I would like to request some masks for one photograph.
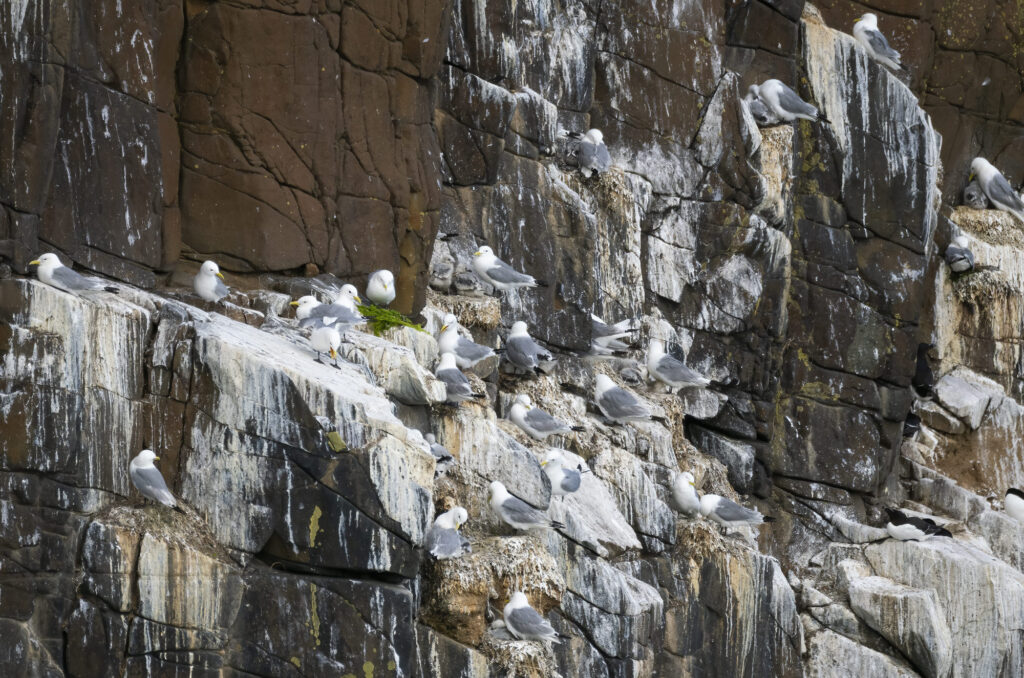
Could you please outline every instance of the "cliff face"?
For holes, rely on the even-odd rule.
[[[1024,482],[1019,225],[1003,213],[953,209],[968,160],[981,149],[1015,180],[1024,170],[1008,160],[1019,127],[1018,20],[1008,4],[968,10],[894,7],[879,20],[910,67],[900,78],[869,59],[848,34],[852,5],[828,2],[820,12],[801,3],[595,2],[141,2],[95,2],[14,3],[0,21],[2,139],[0,254],[19,273],[40,250],[57,249],[82,266],[129,283],[118,295],[70,295],[22,277],[0,278],[0,619],[4,675],[247,675],[644,676],[1021,675],[1024,671],[1024,529],[989,501]],[[495,344],[515,319],[563,354],[552,373],[527,380],[470,378],[487,400],[446,409],[431,335],[395,329],[382,338],[350,331],[339,370],[314,363],[306,340],[284,316],[290,296],[329,287],[291,274],[325,271],[353,280],[381,266],[399,273],[399,308],[421,310],[429,333],[450,310],[483,342]],[[716,393],[663,394],[647,390],[635,360],[578,358],[590,345],[590,312],[612,320],[640,316],[644,332],[674,337],[692,366],[716,379]],[[485,241],[505,260],[553,284],[496,299],[425,292],[431,260],[464,266]],[[547,450],[503,419],[516,392],[585,431],[554,441],[590,470],[579,493],[555,500],[539,462]],[[678,515],[668,487],[676,471],[693,470],[700,490],[739,498],[777,521],[739,539]],[[740,102],[748,84],[773,76],[793,84],[828,120],[759,129]],[[609,373],[643,394],[667,420],[614,428],[592,413],[596,374]],[[550,650],[488,629],[510,591],[521,589],[568,639]],[[457,503],[470,511],[471,556],[432,563],[418,549],[435,513]],[[488,510],[484,494],[494,479],[566,525],[557,531],[517,536]],[[204,257],[215,257],[244,289],[216,309],[166,287]],[[149,446],[187,513],[140,505],[126,475],[130,457]],[[955,540],[882,542],[883,505],[902,505],[947,520]],[[602,128],[615,168],[584,179],[569,158],[564,132]],[[954,279],[939,256],[957,228],[967,234],[985,271]],[[935,342],[936,397],[917,402],[909,388],[920,342]],[[419,432],[433,431],[459,462],[439,480]],[[912,409],[925,425],[916,440],[903,440],[903,421]],[[348,449],[334,450],[328,432],[338,432]]]

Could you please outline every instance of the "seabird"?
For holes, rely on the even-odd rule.
[[[765,127],[775,125],[781,122],[779,118],[764,102],[757,94],[758,85],[751,85],[746,96],[744,97],[743,102],[759,127]]]
[[[47,253],[28,263],[39,267],[36,272],[39,280],[44,283],[67,292],[75,294],[79,292],[100,290],[118,294],[118,288],[107,285],[98,279],[81,275],[70,268],[63,265],[57,255],[52,253]]]
[[[559,642],[559,635],[547,620],[531,607],[524,593],[516,590],[510,597],[503,610],[503,616],[506,629],[518,640],[533,640]]]
[[[380,307],[387,307],[396,297],[395,283],[393,274],[389,270],[383,269],[372,273],[369,277],[366,290],[366,296],[372,303]]]
[[[504,291],[522,288],[530,288],[540,286],[547,286],[546,282],[536,280],[533,276],[519,272],[503,261],[495,256],[492,249],[486,245],[479,248],[474,254],[473,267],[478,276],[497,290]]]
[[[429,276],[429,286],[438,291],[444,293],[448,293],[452,285],[456,270],[455,261],[446,248],[441,254],[436,252],[430,263]]]
[[[916,361],[915,374],[912,380],[912,387],[916,395],[922,399],[931,399],[934,394],[933,388],[934,384],[934,375],[931,368],[928,355],[935,345],[930,343],[920,343],[918,347]]]
[[[212,261],[205,261],[192,281],[194,290],[199,297],[208,302],[217,302],[229,294],[230,290],[223,282],[224,277],[220,272],[217,264]]]
[[[1024,221],[1024,204],[1005,178],[992,164],[982,157],[976,157],[971,164],[971,173],[969,181],[977,177],[984,193],[996,208],[1013,214],[1020,220]]]
[[[761,99],[780,120],[790,122],[798,118],[814,121],[822,117],[817,108],[802,100],[796,92],[777,79],[769,79],[758,85],[751,86],[750,92]]]
[[[659,381],[666,385],[671,393],[687,387],[706,388],[712,381],[665,352],[664,341],[659,338],[651,338],[648,350],[647,363],[649,373]]]
[[[339,330],[333,325],[321,325],[313,330],[310,336],[310,343],[316,353],[316,361],[323,363],[320,357],[321,352],[328,354],[333,361],[334,366],[338,368],[337,358],[341,340],[341,336]]]
[[[455,558],[471,552],[470,542],[458,530],[468,521],[468,512],[460,505],[438,515],[425,537],[424,544],[425,551],[438,560]]]
[[[519,530],[528,530],[542,528],[552,528],[559,529],[564,528],[564,524],[550,519],[546,514],[516,497],[512,496],[501,482],[493,481],[488,488],[488,501],[493,511],[507,524]]]
[[[921,426],[921,420],[919,416],[913,412],[908,412],[907,416],[904,422],[902,434],[903,438],[913,438],[920,432]]]
[[[153,461],[159,459],[152,450],[144,449],[136,457],[132,459],[129,465],[129,473],[131,481],[144,497],[180,511],[177,506],[177,501],[169,489],[160,471],[154,466]]]
[[[898,510],[886,507],[888,519],[885,529],[892,538],[902,541],[923,541],[935,536],[952,537],[951,533],[940,527],[932,519],[909,516]]]
[[[901,58],[900,53],[892,48],[884,36],[878,29],[878,20],[876,15],[872,13],[864,13],[854,25],[853,30],[854,37],[860,42],[871,57],[893,69],[899,70]]]
[[[704,494],[700,500],[700,513],[707,518],[727,528],[742,526],[753,526],[768,522],[774,522],[774,517],[764,516],[757,510],[742,506],[722,496],[713,494]]]
[[[518,394],[510,410],[509,418],[526,433],[536,440],[543,441],[551,434],[568,434],[574,431],[581,431],[585,430],[583,426],[567,424],[557,419],[542,409],[533,406],[530,396],[526,394]]]
[[[654,419],[650,407],[631,392],[615,384],[607,375],[598,374],[596,378],[595,403],[607,419],[620,424],[632,421],[644,421]]]
[[[607,171],[612,163],[609,152],[603,141],[603,133],[597,129],[590,129],[581,139],[577,148],[577,163],[584,177],[589,178],[592,173],[601,173]]]
[[[609,355],[617,351],[624,351],[630,348],[628,344],[620,340],[630,336],[638,330],[635,319],[626,319],[612,325],[607,325],[597,314],[592,314],[592,336],[591,353],[595,355]]]
[[[691,518],[695,517],[701,513],[701,501],[697,493],[695,486],[695,480],[693,475],[689,470],[678,474],[673,480],[672,487],[673,496],[682,513]]]
[[[969,182],[964,191],[963,200],[964,204],[974,209],[983,210],[988,209],[989,205],[988,199],[978,181],[974,180]]]
[[[1006,513],[1020,522],[1024,523],[1024,492],[1015,488],[1009,488],[1005,496],[1004,503],[1004,509]]]
[[[424,435],[424,441],[428,444],[430,452],[436,461],[435,470],[435,477],[441,476],[456,463],[455,459],[445,447],[436,442],[436,438],[433,433],[428,433]]]
[[[559,450],[551,449],[540,464],[551,482],[551,495],[563,497],[568,494],[575,493],[580,487],[583,473],[588,471],[582,470],[582,465],[578,465],[576,469],[565,468],[562,464],[562,455]]]
[[[512,325],[506,345],[505,352],[506,359],[516,368],[527,372],[544,373],[540,366],[541,361],[550,362],[554,359],[551,353],[535,342],[529,334],[526,322],[518,321]]]
[[[951,270],[956,273],[964,273],[973,270],[975,265],[975,258],[973,253],[969,248],[969,243],[965,235],[958,235],[946,249],[944,257]]]
[[[447,391],[446,399],[449,404],[457,404],[466,400],[482,398],[482,395],[474,393],[468,379],[457,367],[454,353],[442,353],[435,374],[437,378],[445,384]]]
[[[458,331],[460,326],[455,315],[450,313],[445,316],[438,340],[439,351],[442,353],[449,352],[454,354],[457,366],[461,369],[468,369],[485,359],[495,355],[493,349],[476,343],[462,336]]]
[[[356,304],[362,303],[355,287],[350,284],[344,284],[341,289],[334,303],[328,305],[320,304],[315,297],[307,295],[290,304],[297,307],[296,316],[299,320],[299,327],[317,327],[327,325],[333,326],[342,333],[351,327],[366,320],[358,310]]]

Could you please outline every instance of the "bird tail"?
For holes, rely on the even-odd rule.
[[[952,534],[947,530],[943,528],[941,528],[932,533],[932,536],[945,537],[952,538]]]
[[[559,521],[551,520],[550,523],[550,527],[554,529],[564,529],[565,525]]]
[[[533,368],[534,373],[538,375],[542,375],[546,374],[543,369],[538,366],[537,366]]]
[[[578,432],[580,432],[585,431],[585,427],[580,425],[574,425],[576,426],[571,426],[571,430]]]
[[[107,292],[115,294],[119,294],[119,288],[111,286],[106,286],[102,289]]]
[[[539,279],[535,279],[534,281],[536,285],[536,286],[543,287],[549,287],[549,285],[546,281]]]
[[[776,518],[772,516],[763,516],[763,522],[768,523],[775,522]]]
[[[473,393],[471,397],[474,399],[482,399],[486,398],[486,394],[483,394]]]
[[[584,465],[582,464],[578,464],[577,469],[581,474],[590,473],[591,469],[588,467],[584,467]]]
[[[179,506],[176,503],[172,508],[183,515],[187,515],[185,511]]]

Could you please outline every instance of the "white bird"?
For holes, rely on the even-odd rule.
[[[902,541],[924,541],[934,536],[952,537],[951,533],[939,526],[932,519],[906,515],[901,511],[886,507],[886,512],[888,516],[888,521],[885,529],[892,538]]]
[[[217,302],[229,294],[229,289],[223,282],[223,275],[220,273],[218,265],[212,261],[207,261],[202,264],[199,271],[194,278],[193,285],[194,290],[199,297],[209,302]]]
[[[607,171],[612,163],[607,147],[603,141],[603,133],[598,129],[590,129],[582,138],[577,148],[577,163],[584,177],[589,177],[593,173],[601,173]]]
[[[438,341],[439,353],[451,352],[455,355],[457,366],[461,369],[468,369],[485,359],[495,354],[493,349],[476,343],[460,335],[458,320],[454,314],[447,314],[444,318]]]
[[[778,117],[756,93],[758,89],[758,85],[751,85],[743,101],[758,127],[765,127],[774,125],[780,122]]]
[[[118,288],[106,285],[103,281],[95,278],[84,276],[63,265],[57,255],[52,253],[46,253],[28,264],[38,266],[36,272],[39,280],[46,284],[70,293],[76,294],[80,292],[101,290],[113,293],[118,293]]]
[[[436,441],[436,437],[431,433],[424,434],[424,439],[428,446],[429,451],[436,461],[435,468],[435,478],[443,474],[456,463],[455,459],[447,449]]]
[[[438,560],[455,558],[471,552],[471,546],[468,540],[459,533],[460,527],[468,521],[468,512],[462,506],[457,506],[438,516],[425,536],[424,547],[429,554]]]
[[[518,640],[533,640],[559,642],[559,635],[547,620],[531,607],[524,593],[516,590],[510,597],[503,610],[503,617],[506,629]]]
[[[321,353],[327,353],[333,361],[334,366],[338,367],[337,361],[338,351],[341,341],[341,335],[338,329],[333,325],[321,325],[313,330],[310,336],[310,343],[316,353],[316,361],[322,363],[320,356]]]
[[[676,358],[666,353],[663,340],[659,338],[651,338],[648,350],[647,363],[649,373],[659,381],[667,385],[670,393],[686,387],[707,388],[711,381]]]
[[[554,361],[552,354],[535,342],[529,334],[527,324],[523,321],[516,321],[511,328],[506,345],[505,354],[507,361],[521,371],[532,372],[539,374],[543,373],[539,363]]]
[[[617,423],[625,423],[631,421],[645,421],[654,418],[649,405],[644,402],[628,390],[618,386],[606,375],[598,374],[596,379],[595,398],[595,403],[607,419]]]
[[[503,483],[495,481],[489,484],[488,493],[488,500],[493,512],[507,524],[519,530],[528,530],[542,528],[565,528],[562,523],[550,519],[546,514],[514,496],[508,492]]]
[[[701,513],[701,501],[696,491],[694,475],[691,472],[687,471],[678,474],[673,480],[672,487],[673,496],[677,504],[683,513],[689,517],[695,517]]]
[[[878,29],[878,20],[876,15],[872,13],[864,13],[854,25],[853,30],[854,37],[862,44],[870,56],[893,69],[899,70],[901,57],[900,53],[891,47],[886,39]]]
[[[1024,492],[1015,488],[1011,488],[1007,490],[1004,501],[1004,508],[1006,513],[1020,522],[1024,523]]]
[[[518,394],[510,410],[509,417],[515,424],[534,439],[542,441],[552,434],[568,434],[574,431],[581,431],[585,430],[583,426],[565,424],[542,409],[533,406],[530,396],[526,394]]]
[[[562,453],[556,449],[552,449],[547,454],[541,465],[549,479],[551,486],[551,495],[563,497],[568,494],[572,494],[579,490],[582,480],[582,474],[586,472],[581,465],[574,469],[564,467],[562,463]]]
[[[1016,216],[1020,220],[1024,221],[1024,204],[1005,178],[992,164],[982,157],[976,157],[971,164],[971,174],[969,180],[973,180],[976,176],[984,193],[997,209],[1009,212]]]
[[[777,79],[770,79],[765,81],[760,85],[754,85],[749,89],[753,95],[760,98],[779,119],[786,122],[790,122],[798,118],[814,121],[822,117],[817,108],[802,100],[796,92]]]
[[[478,276],[497,290],[504,291],[527,287],[548,286],[545,282],[537,280],[532,276],[518,271],[494,255],[493,250],[486,245],[479,248],[474,254],[473,267]]]
[[[700,513],[707,518],[727,528],[747,525],[752,526],[774,521],[773,517],[763,516],[759,511],[742,506],[722,496],[713,494],[704,494],[700,500]]]
[[[172,508],[177,508],[177,501],[169,489],[160,471],[154,466],[153,461],[159,459],[152,450],[144,449],[136,457],[132,459],[129,465],[129,473],[131,481],[144,497]]]
[[[639,329],[635,319],[626,319],[612,325],[607,325],[597,314],[591,314],[592,322],[592,336],[591,353],[595,355],[609,355],[617,351],[624,351],[630,348],[628,344],[620,340],[630,336]]]
[[[944,258],[952,271],[958,273],[963,273],[973,270],[975,265],[975,258],[973,253],[969,248],[969,243],[965,235],[958,235],[947,248],[944,254]]]
[[[380,307],[387,307],[396,297],[395,283],[393,274],[389,270],[383,269],[371,274],[368,280],[366,291],[366,296],[372,303]]]
[[[446,401],[450,404],[457,404],[464,401],[484,397],[473,392],[472,387],[468,379],[458,368],[456,364],[455,355],[451,353],[442,353],[434,375],[445,384],[447,390]]]
[[[310,295],[304,296],[290,304],[297,307],[296,316],[299,320],[300,327],[316,327],[331,325],[343,332],[351,327],[366,320],[358,310],[356,304],[362,302],[355,287],[350,284],[344,284],[341,289],[334,303],[328,305],[322,304],[314,297]]]

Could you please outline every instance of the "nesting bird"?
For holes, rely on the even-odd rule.
[[[1006,513],[1018,521],[1024,524],[1024,492],[1015,488],[1008,489],[1004,499],[1004,508]]]
[[[631,421],[647,421],[655,418],[648,404],[644,402],[628,390],[618,386],[606,375],[598,374],[596,378],[595,403],[605,417],[613,422],[622,424]]]
[[[435,375],[439,380],[445,384],[447,393],[446,402],[450,404],[457,404],[466,400],[482,398],[482,395],[474,393],[467,377],[457,367],[454,353],[442,353]]]
[[[747,94],[742,101],[759,127],[765,127],[778,124],[780,120],[778,117],[757,94],[758,85],[751,85]]]
[[[901,54],[891,47],[886,39],[878,29],[878,20],[876,15],[872,13],[864,13],[854,25],[853,30],[854,36],[861,44],[873,59],[897,71],[901,68]]]
[[[589,178],[592,173],[601,173],[607,171],[612,163],[609,152],[603,141],[603,133],[597,129],[590,129],[579,142],[576,153],[577,163],[584,177]]]
[[[89,291],[105,291],[118,294],[118,288],[106,285],[103,281],[95,278],[84,276],[63,265],[57,255],[52,253],[47,253],[28,263],[38,267],[36,271],[39,281],[51,286],[73,294]]]
[[[366,296],[375,305],[381,307],[387,307],[396,298],[395,282],[393,274],[389,270],[383,269],[372,273],[369,277],[366,290]]]
[[[971,164],[971,174],[969,180],[977,178],[985,195],[997,209],[1009,212],[1024,222],[1024,204],[1019,196],[1012,188],[1004,176],[992,164],[982,157],[976,157]]]
[[[963,273],[973,271],[975,264],[975,257],[973,253],[969,248],[969,243],[965,235],[958,235],[947,248],[944,255],[945,260],[953,272],[958,273]]]
[[[617,351],[627,351],[631,346],[620,340],[629,337],[639,329],[635,319],[626,319],[612,325],[607,325],[597,314],[591,314],[592,324],[592,331],[591,354],[596,355],[610,355]]]
[[[212,261],[205,261],[193,281],[193,289],[199,297],[209,302],[217,302],[229,294],[230,290],[223,282],[224,277],[220,272],[217,264]]]
[[[552,434],[568,434],[574,431],[583,431],[585,427],[576,425],[569,425],[557,419],[542,409],[533,406],[530,396],[526,394],[518,394],[510,410],[509,417],[515,424],[534,439],[542,441]]]
[[[817,108],[802,100],[795,91],[777,79],[769,79],[758,85],[751,86],[750,93],[761,100],[781,121],[791,122],[797,119],[804,119],[813,121],[823,118]]]
[[[976,180],[971,180],[964,189],[963,200],[964,204],[974,209],[983,210],[988,209],[989,205],[988,199],[981,187],[980,183]]]
[[[548,285],[543,281],[537,280],[533,276],[517,271],[495,255],[490,247],[485,245],[481,247],[475,252],[472,264],[475,271],[480,278],[499,291],[505,291],[522,288],[529,288]]]
[[[559,529],[564,528],[564,524],[550,519],[546,514],[514,496],[509,493],[503,483],[494,480],[488,488],[488,501],[494,513],[507,524],[519,530],[527,530],[543,528],[552,528]]]
[[[726,528],[745,526],[754,526],[774,521],[773,517],[763,515],[755,509],[747,508],[719,495],[713,494],[705,494],[700,499],[700,513],[707,518]]]
[[[682,513],[691,518],[695,517],[701,513],[701,502],[695,487],[695,478],[691,472],[686,471],[676,475],[672,483],[672,493],[675,500]]]
[[[503,610],[503,617],[506,629],[518,640],[559,641],[559,635],[553,628],[550,623],[531,607],[524,593],[518,590],[512,594]]]
[[[516,368],[527,373],[533,372],[539,374],[543,373],[540,362],[550,362],[554,359],[551,353],[535,342],[529,334],[527,324],[523,321],[516,321],[511,328],[505,350],[506,360]]]
[[[583,469],[582,465],[578,465],[576,469],[567,468],[562,465],[562,452],[556,449],[551,449],[540,464],[551,483],[551,495],[562,497],[574,493],[579,490],[582,480],[582,474],[590,471]]]
[[[705,377],[666,352],[663,340],[659,338],[651,338],[648,349],[647,364],[650,375],[667,386],[670,393],[674,393],[680,389],[688,387],[706,388],[712,381]]]
[[[461,369],[468,369],[485,359],[495,355],[493,349],[476,343],[460,335],[459,330],[460,325],[455,315],[449,313],[444,318],[438,341],[439,351],[443,353],[448,352],[454,354],[457,366]]]
[[[132,459],[129,465],[129,475],[132,482],[144,497],[177,510],[177,501],[169,489],[160,471],[154,466],[153,461],[159,459],[153,451],[144,448],[136,457]]]
[[[429,448],[430,453],[436,459],[435,470],[435,478],[441,476],[456,463],[455,459],[447,449],[436,441],[436,437],[432,433],[428,433],[423,436]]]
[[[901,511],[886,507],[886,512],[888,516],[888,521],[885,527],[886,531],[892,538],[902,541],[924,541],[934,536],[952,537],[951,533],[940,527],[932,519],[906,515]]]
[[[462,525],[468,521],[468,512],[462,506],[457,506],[438,516],[425,536],[424,547],[433,558],[440,560],[455,558],[471,552],[471,544],[459,531]]]

